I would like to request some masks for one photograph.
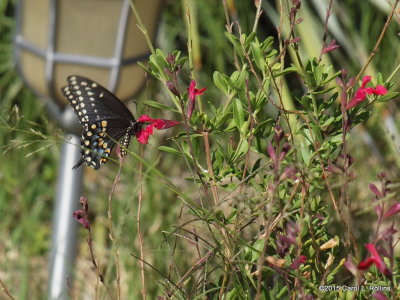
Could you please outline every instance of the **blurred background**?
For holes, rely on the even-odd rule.
[[[26,88],[16,72],[12,45],[15,22],[16,0],[0,0],[0,270],[0,278],[16,299],[45,299],[47,294],[48,264],[55,186],[59,161],[63,159],[60,154],[60,146],[64,137],[63,131],[49,118],[44,106],[31,91]],[[174,135],[172,129],[168,133],[160,130],[145,148],[143,156],[157,171],[149,169],[144,180],[144,196],[141,218],[141,225],[146,260],[155,268],[146,268],[146,274],[149,299],[153,299],[163,291],[160,274],[167,274],[170,266],[165,259],[170,255],[171,245],[165,241],[164,231],[169,232],[186,219],[181,216],[183,203],[163,182],[168,181],[159,174],[164,174],[176,187],[188,195],[195,192],[194,185],[185,179],[191,176],[184,161],[158,150],[159,145],[173,146],[165,137]],[[399,114],[396,100],[376,106],[370,119],[362,126],[357,127],[349,141],[351,154],[356,158],[355,167],[359,185],[353,187],[353,208],[362,207],[369,196],[368,183],[375,180],[378,173],[384,171],[391,177],[398,178],[400,166],[400,135],[398,131]],[[330,38],[334,38],[341,47],[327,57],[337,69],[347,68],[349,76],[355,76],[365,63],[379,36],[391,8],[386,1],[334,0],[329,26]],[[222,1],[214,0],[193,1],[192,21],[196,29],[194,38],[198,43],[193,45],[194,68],[201,87],[208,87],[207,98],[218,104],[222,96],[213,85],[212,75],[215,70],[225,73],[234,70],[231,46],[224,34],[226,21]],[[114,195],[113,210],[114,230],[119,239],[118,243],[121,265],[123,299],[137,299],[142,296],[138,285],[140,274],[138,262],[130,254],[139,255],[136,232],[138,161],[129,155],[125,160],[124,170]],[[115,279],[107,226],[108,195],[118,168],[116,161],[110,161],[97,172],[85,167],[84,194],[89,201],[95,251],[101,266],[111,281]],[[178,49],[187,54],[187,34],[183,1],[165,1],[160,21],[156,45],[166,53]],[[327,1],[308,0],[302,1],[301,16],[304,20],[299,27],[300,44],[305,57],[318,56],[321,48]],[[381,72],[385,80],[400,62],[399,22],[400,16],[396,14],[379,51],[365,73],[372,75],[376,83],[376,72]],[[85,289],[87,282],[96,280],[89,257],[86,240],[87,232],[82,229],[79,233],[74,292],[77,299],[93,299],[94,290]],[[147,99],[170,105],[165,87],[146,76],[144,89],[130,103],[129,107],[136,116],[144,113],[169,119],[178,118],[170,112],[150,109],[142,104]],[[243,33],[251,32],[256,12],[254,1],[226,0],[231,17],[239,22]],[[263,1],[263,11],[257,33],[260,40],[271,35],[276,37],[279,23],[278,1]],[[192,265],[191,252],[182,246],[173,252],[180,256],[179,269],[186,270]],[[357,234],[361,237],[368,232],[369,222],[364,218],[356,221],[366,230]],[[184,84],[189,85],[189,70],[185,65],[181,78],[188,78]],[[130,149],[140,154],[140,145],[133,140]],[[302,87],[288,81],[293,92]]]

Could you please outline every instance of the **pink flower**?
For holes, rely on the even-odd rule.
[[[159,130],[166,129],[177,125],[181,123],[180,122],[171,120],[161,119],[153,119],[146,115],[143,115],[138,118],[137,122],[142,123],[148,125],[146,127],[139,130],[135,135],[138,141],[143,144],[147,144],[148,142],[149,137],[153,134],[154,128],[154,127]]]
[[[396,214],[400,212],[400,203],[396,203],[392,205],[386,213],[385,212],[384,218],[387,218]]]
[[[77,210],[73,212],[73,218],[78,222],[86,229],[90,229],[90,222],[88,216],[88,201],[86,197],[81,196],[80,199],[80,203],[83,209],[81,210]]]
[[[376,299],[381,300],[388,300],[388,299],[385,294],[384,294],[380,291],[373,293],[374,294],[370,295]]]
[[[73,212],[73,218],[82,225],[85,229],[89,229],[90,225],[87,214],[83,211],[85,210],[77,210]]]
[[[366,244],[366,247],[371,254],[371,257],[367,258],[366,260],[362,261],[358,264],[358,269],[361,270],[367,270],[373,264],[375,264],[379,271],[387,277],[389,278],[393,277],[391,272],[387,267],[380,256],[379,255],[375,247],[375,245],[371,244]]]
[[[356,276],[357,272],[357,269],[352,260],[351,255],[348,255],[348,256],[345,262],[344,261],[344,265],[353,276]]]
[[[346,109],[349,109],[357,105],[364,100],[365,100],[367,94],[384,95],[388,92],[386,88],[382,85],[378,85],[374,88],[370,87],[366,88],[365,87],[371,80],[371,76],[364,76],[362,80],[362,83],[360,87],[356,92],[355,95],[351,101],[346,105]]]
[[[322,50],[322,54],[325,54],[329,52],[333,51],[338,48],[340,48],[340,46],[336,44],[336,40],[334,38],[329,45]]]
[[[188,89],[189,95],[189,101],[187,111],[187,118],[190,119],[192,114],[195,107],[195,97],[199,95],[202,95],[207,88],[197,89],[196,88],[196,81],[192,80],[190,84]]]

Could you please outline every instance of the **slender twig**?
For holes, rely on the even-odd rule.
[[[254,23],[252,32],[256,32],[256,31],[260,17],[262,13],[262,8],[261,10],[262,4],[262,0],[258,0],[257,6],[257,10]]]
[[[114,193],[116,186],[120,179],[120,175],[122,170],[123,163],[123,159],[121,157],[120,160],[119,169],[113,183],[112,188],[109,195],[108,202],[108,213],[109,233],[109,237],[110,239],[113,244],[115,255],[115,261],[117,288],[117,299],[120,300],[121,298],[120,274],[120,270],[119,257],[117,242],[115,238],[113,229],[112,212],[112,197]]]
[[[340,199],[341,203],[338,205],[342,206],[342,202],[346,207],[345,217],[347,230],[347,241],[345,242],[345,246],[350,254],[350,249],[351,244],[350,240],[350,228],[349,224],[350,220],[350,207],[348,195],[349,175],[348,161],[347,154],[347,143],[346,136],[347,132],[348,116],[346,110],[347,97],[346,88],[346,83],[344,79],[343,81],[344,85],[341,94],[341,101],[342,123],[342,154],[344,162],[343,172],[344,182],[341,187]]]
[[[184,121],[184,125],[186,134],[186,140],[189,147],[191,156],[192,156],[193,162],[197,175],[201,182],[203,187],[204,191],[206,191],[206,185],[202,177],[198,164],[195,154],[193,146],[190,135],[190,130],[189,121],[186,114],[184,110],[184,102],[182,98],[183,97],[180,97],[179,102],[180,102],[181,110],[182,117]],[[200,196],[200,201],[203,208],[203,204]]]
[[[98,290],[99,282],[105,284],[103,275],[102,274],[99,265],[96,261],[93,248],[91,227],[89,226],[88,230],[89,236],[87,240],[88,245],[91,259],[92,264],[94,267],[96,271],[97,278],[96,282],[95,291],[96,296],[95,299],[98,299]],[[106,289],[109,295],[110,296],[111,296],[111,292],[106,285]]]
[[[328,6],[325,17],[324,28],[324,32],[322,40],[322,46],[319,58],[318,57],[318,62],[320,62],[322,58],[323,52],[325,48],[328,35],[328,23],[331,12],[333,0],[330,0]]]
[[[142,177],[143,165],[141,162],[139,165],[138,183],[139,181],[138,203],[136,222],[137,230],[137,235],[139,244],[140,252],[140,260],[139,260],[141,276],[142,294],[142,299],[145,300],[147,296],[147,291],[145,282],[144,263],[144,256],[143,239],[141,233],[140,221],[142,200],[143,196],[143,179]],[[144,148],[142,144],[140,151],[140,156],[143,157],[143,152]]]
[[[9,291],[3,281],[0,278],[0,284],[4,293],[5,293],[5,295],[9,297],[9,299],[15,300],[15,299]]]
[[[317,156],[322,172],[324,181],[326,186],[335,211],[337,214],[338,218],[343,226],[344,228],[348,228],[348,223],[342,214],[340,206],[334,195],[332,187],[328,179],[328,175],[325,169],[324,160],[317,145],[317,142],[314,135],[312,134],[310,135],[315,151],[315,155]],[[349,232],[352,242],[354,246],[354,251],[357,258],[358,256],[358,249],[355,238],[351,231]],[[313,132],[308,120],[306,119],[304,115],[300,115],[302,118],[308,129],[310,133]]]
[[[143,23],[137,10],[133,2],[133,0],[130,0],[130,5],[133,12],[135,16],[138,23],[138,28],[140,29],[144,36],[147,44],[150,50],[153,55],[155,54],[155,50],[150,37],[149,36],[146,28]]]
[[[72,289],[70,280],[68,276],[67,277],[67,285],[70,296],[72,300],[76,300],[76,298],[74,294]]]
[[[248,148],[245,159],[245,163],[243,171],[243,173],[241,181],[242,182],[240,186],[239,193],[241,194],[243,189],[246,175],[248,167],[250,157],[250,153],[251,145],[254,135],[253,134],[253,129],[255,125],[255,121],[253,117],[253,113],[250,96],[250,92],[248,84],[248,80],[246,79],[245,83],[246,89],[246,96],[248,104],[249,124],[249,132],[250,132],[249,136],[247,140],[248,144]]]
[[[201,258],[185,273],[176,284],[176,286],[180,286],[183,281],[196,269],[206,262],[208,262],[207,261],[213,253],[211,250],[207,252],[206,255]]]
[[[185,12],[187,24],[188,40],[187,44],[189,65],[192,79],[196,81],[196,76],[195,72],[201,64],[201,54],[199,45],[200,45],[198,30],[197,25],[197,19],[195,13],[195,1],[184,0],[185,4]],[[198,110],[201,114],[203,111],[201,97],[199,96],[196,102]]]
[[[149,262],[139,259],[141,258],[133,254],[131,254],[129,255],[136,259],[141,261],[146,265],[149,267],[158,274],[166,281],[168,282],[168,284],[172,285],[175,289],[180,291],[183,295],[185,295],[185,291],[169,280],[169,279],[166,275],[161,272],[151,264]]]
[[[392,9],[390,15],[388,16],[381,33],[375,45],[366,62],[363,67],[357,75],[354,81],[353,80],[354,83],[358,81],[361,76],[369,65],[373,58],[376,54],[377,53],[385,35],[388,29],[394,15],[396,11],[396,8],[400,0],[396,0],[392,7]],[[352,87],[350,86],[349,85],[348,90]]]
[[[229,14],[227,5],[226,0],[222,0],[223,5],[225,14],[226,24],[225,26],[227,30],[230,34],[233,34],[232,27],[233,29],[232,24],[229,17]],[[234,45],[232,45],[232,49],[234,61],[234,64],[238,70],[240,69],[239,64],[238,58],[235,49]]]
[[[217,205],[219,204],[219,198],[218,194],[215,180],[214,176],[212,163],[211,158],[211,154],[209,140],[209,134],[207,131],[203,131],[202,134],[204,143],[206,160],[207,164],[208,172],[210,177],[212,194],[213,194],[214,204]]]
[[[271,219],[265,220],[267,219],[263,218],[263,225],[265,229],[264,238],[264,245],[258,262],[257,277],[257,282],[256,295],[255,299],[257,300],[261,299],[262,276],[262,271],[265,261],[268,245],[269,238],[272,231],[270,228],[271,223]]]

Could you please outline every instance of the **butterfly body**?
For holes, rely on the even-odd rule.
[[[81,143],[82,151],[81,149],[82,158],[73,168],[75,169],[82,165],[84,162],[95,169],[99,169],[101,164],[106,162],[115,144],[120,140],[123,147],[121,150],[121,155],[126,156],[126,149],[129,145],[131,136],[140,131],[142,124],[136,121],[129,109],[112,93],[97,83],[84,77],[74,75],[67,78],[68,85],[62,88],[62,92],[69,102],[83,127]]]

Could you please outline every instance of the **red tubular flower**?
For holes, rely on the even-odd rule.
[[[149,139],[150,135],[152,135],[154,131],[154,127],[159,130],[161,130],[169,128],[177,125],[181,123],[180,122],[172,120],[160,119],[153,119],[146,115],[143,115],[138,118],[137,122],[145,124],[149,124],[144,128],[143,128],[137,132],[135,136],[139,142],[143,144],[147,144]]]
[[[371,87],[365,88],[366,84],[370,82],[371,80],[371,76],[364,76],[362,80],[362,83],[360,87],[356,92],[355,95],[351,101],[346,105],[346,109],[349,109],[357,105],[364,100],[365,100],[367,94],[384,95],[388,92],[386,88],[382,85],[378,85],[374,88]]]
[[[307,257],[305,255],[301,255],[295,259],[289,267],[290,269],[294,270],[299,268],[301,264],[305,263],[307,261]]]
[[[188,89],[189,97],[189,101],[187,111],[187,118],[190,119],[192,114],[195,107],[195,96],[202,95],[207,88],[197,89],[196,88],[196,81],[192,80],[190,84]]]
[[[366,244],[366,246],[367,250],[371,253],[371,257],[367,258],[366,260],[362,261],[358,264],[358,269],[361,270],[367,270],[373,264],[375,264],[379,271],[387,277],[390,278],[392,277],[391,271],[389,270],[378,253],[375,247],[375,245],[371,244]]]

